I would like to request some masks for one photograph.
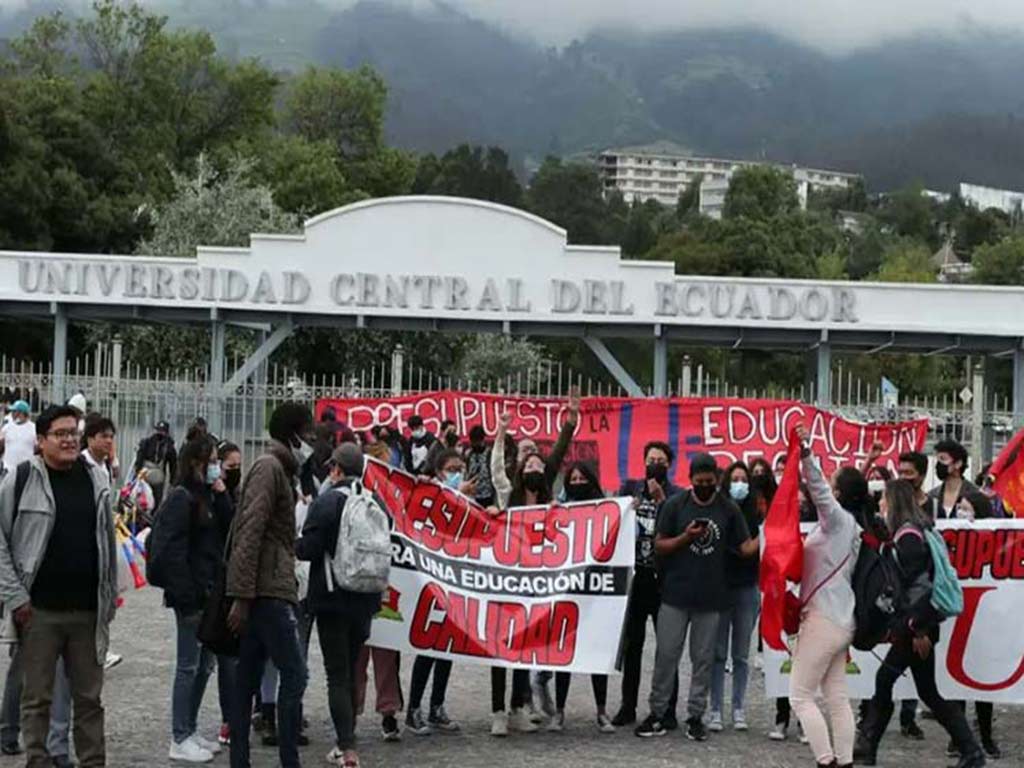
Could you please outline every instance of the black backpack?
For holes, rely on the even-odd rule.
[[[185,494],[188,498],[190,513],[194,513],[195,502],[188,490],[181,486],[172,488],[156,511],[146,543],[146,579],[149,584],[159,588],[166,589],[167,585],[166,572],[168,567],[181,567],[176,564],[167,565],[166,549],[168,535],[166,515],[162,514],[169,501],[179,493]]]
[[[862,542],[852,578],[852,586],[855,597],[855,630],[852,644],[857,650],[868,651],[887,640],[897,617],[902,614],[905,600],[901,571],[891,545],[866,534],[861,533]]]

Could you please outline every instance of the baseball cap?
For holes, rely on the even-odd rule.
[[[167,421],[161,420],[154,425],[154,429],[159,432],[169,432],[169,425]]]
[[[30,414],[30,406],[25,400],[19,400],[14,402],[11,408],[12,411],[21,413],[26,414]]]

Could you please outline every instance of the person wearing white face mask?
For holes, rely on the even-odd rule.
[[[427,473],[428,458],[430,450],[437,439],[435,435],[426,429],[423,419],[418,415],[413,415],[407,421],[410,432],[410,437],[404,447],[404,457],[405,469],[413,474],[420,475]]]
[[[748,729],[745,713],[745,698],[749,667],[748,660],[752,633],[756,626],[759,609],[759,556],[744,557],[730,551],[726,556],[726,578],[729,598],[727,606],[720,615],[711,680],[711,710],[708,723],[709,731],[724,730],[723,711],[726,665],[731,652],[733,669],[732,722],[735,730],[744,731]],[[721,493],[738,505],[752,537],[757,538],[760,522],[756,499],[750,488],[750,473],[745,463],[736,461],[723,474]]]

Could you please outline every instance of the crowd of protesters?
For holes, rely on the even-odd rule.
[[[356,434],[328,407],[317,424],[306,406],[285,402],[269,417],[269,447],[258,456],[244,456],[238,445],[217,439],[198,418],[176,448],[168,422],[158,421],[139,447],[125,479],[114,447],[115,425],[108,417],[86,411],[84,398],[46,409],[33,420],[28,402],[15,401],[0,432],[4,477],[0,487],[0,595],[13,649],[0,714],[0,752],[26,755],[29,768],[74,765],[70,743],[81,767],[106,765],[103,675],[120,660],[107,647],[119,596],[114,514],[127,499],[140,529],[149,526],[147,574],[174,615],[175,630],[169,758],[204,764],[228,746],[232,768],[248,768],[252,733],[278,749],[281,766],[296,768],[307,739],[302,702],[309,678],[308,648],[314,625],[321,645],[334,744],[327,759],[336,766],[358,767],[354,725],[363,712],[371,660],[382,739],[397,742],[404,732],[418,736],[459,730],[446,698],[453,662],[424,655],[413,658],[407,702],[399,684],[400,653],[365,645],[384,595],[340,589],[322,564],[334,554],[346,498],[359,490],[366,455],[449,487],[497,515],[513,507],[594,500],[611,491],[632,499],[636,522],[635,568],[622,635],[622,672],[618,711],[608,715],[608,676],[591,675],[596,729],[603,734],[629,727],[639,737],[656,737],[681,727],[689,740],[705,741],[711,732],[748,730],[746,694],[758,620],[760,532],[784,466],[759,459],[722,468],[707,453],[690,455],[687,488],[673,485],[674,447],[656,440],[643,447],[644,475],[616,489],[602,489],[595,467],[585,462],[566,463],[579,414],[579,398],[572,395],[557,442],[546,452],[529,437],[514,438],[505,414],[492,442],[479,426],[463,437],[449,420],[434,435],[419,416]],[[967,453],[956,441],[941,441],[935,449],[937,488],[923,488],[930,460],[923,453],[902,454],[895,478],[870,455],[864,464],[825,478],[805,446],[800,468],[800,519],[816,524],[804,543],[804,600],[788,698],[777,700],[773,739],[785,739],[794,713],[818,766],[874,765],[893,709],[892,687],[909,668],[921,700],[950,736],[948,752],[969,768],[999,756],[991,704],[977,703],[979,739],[969,729],[963,702],[946,702],[935,689],[935,647],[941,620],[921,597],[901,615],[871,701],[863,702],[857,724],[846,687],[846,661],[854,629],[852,575],[864,530],[893,541],[909,585],[930,572],[923,533],[940,518],[982,519],[1002,510],[983,474],[976,485],[966,480]],[[491,735],[563,730],[571,674],[547,672],[491,668]],[[237,647],[225,653],[200,640],[211,603],[221,598]],[[646,718],[638,721],[638,697],[648,619],[654,626],[656,647]],[[221,716],[216,731],[198,720],[204,693],[215,668]],[[902,703],[901,735],[923,740],[915,702]],[[679,663],[687,650],[691,669],[683,723],[678,723]]]

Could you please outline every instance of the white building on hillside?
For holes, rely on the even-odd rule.
[[[1024,208],[1024,192],[1018,192],[964,183],[959,184],[959,194],[962,200],[973,205],[980,210],[995,208],[1014,218],[1020,217]]]
[[[713,216],[720,216],[719,195],[724,199],[723,185],[727,190],[729,180],[737,170],[758,165],[769,165],[792,174],[797,184],[801,207],[806,207],[808,189],[846,189],[860,176],[853,174],[772,163],[693,156],[684,148],[669,142],[659,142],[648,146],[607,150],[598,156],[598,167],[603,179],[606,194],[618,189],[629,202],[654,199],[665,205],[675,205],[680,194],[699,176],[702,180],[701,200],[708,199],[707,212],[702,201],[701,211]]]

